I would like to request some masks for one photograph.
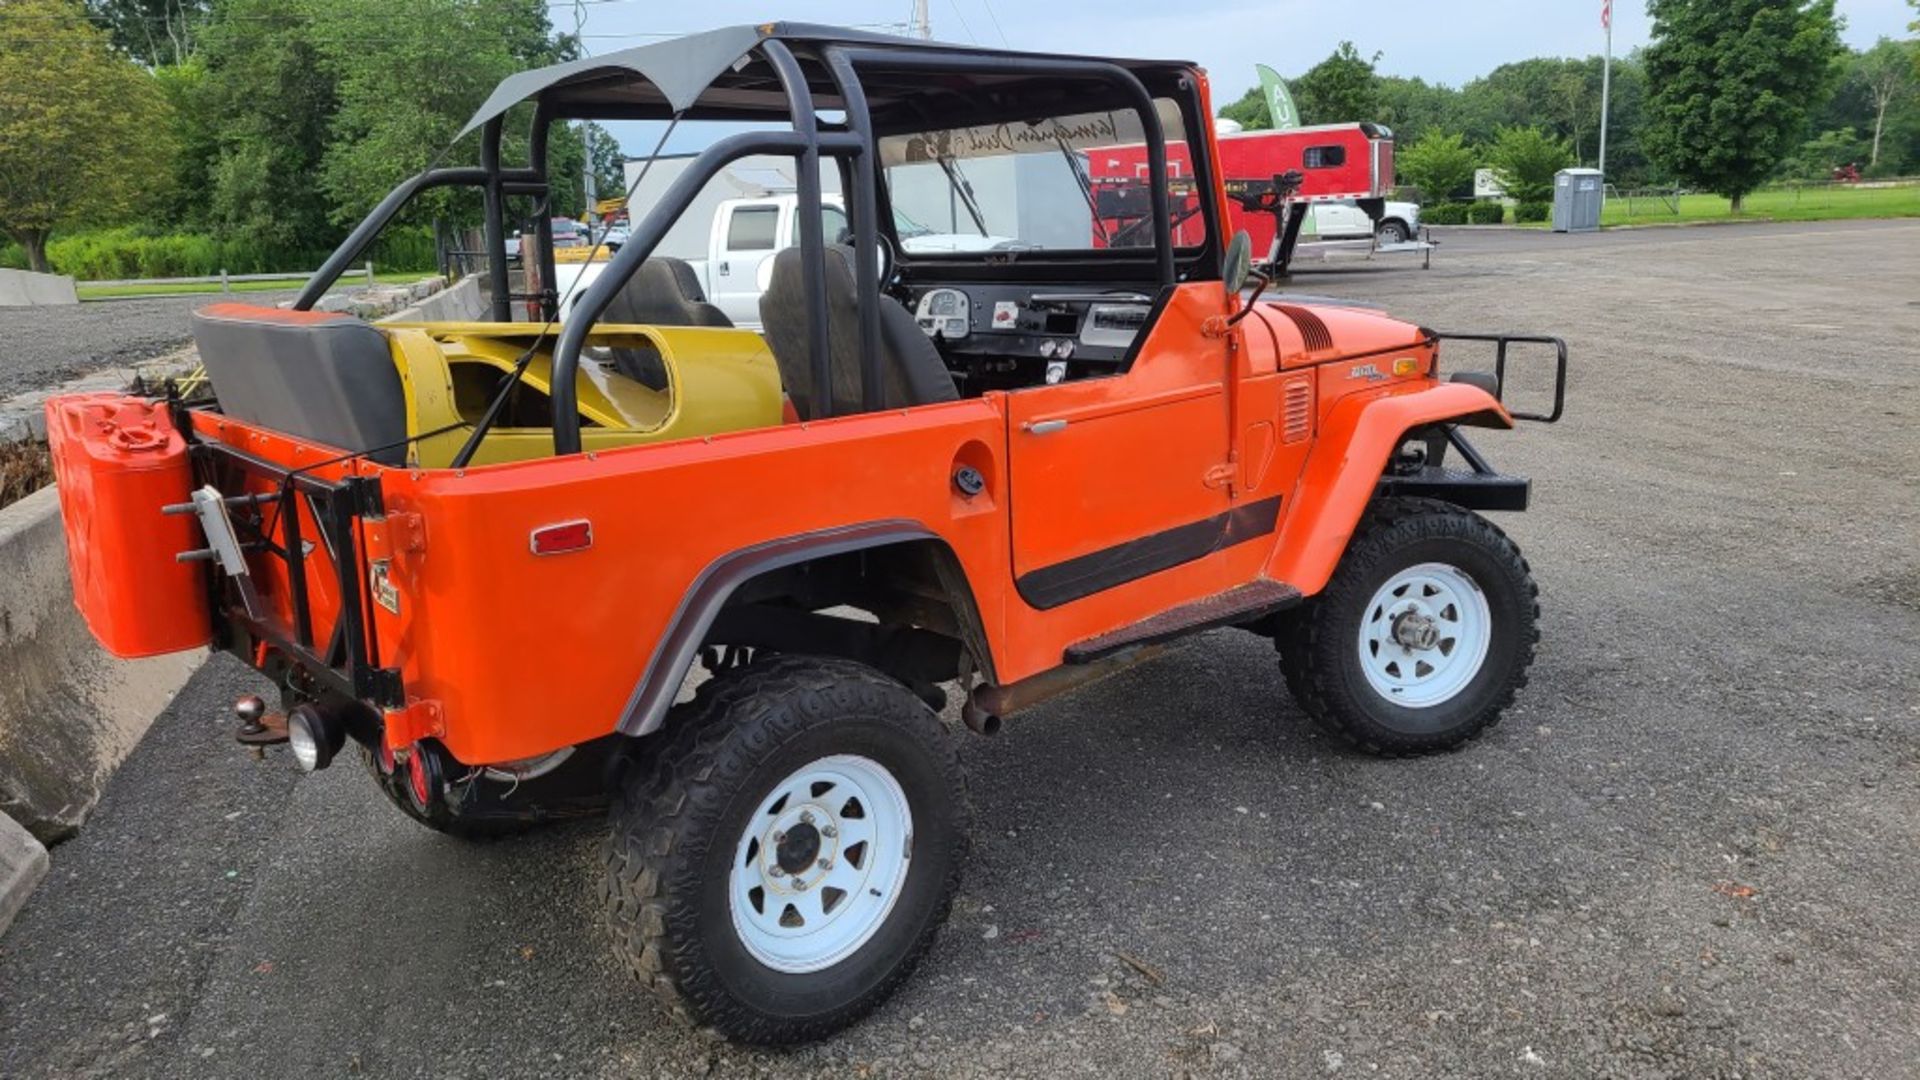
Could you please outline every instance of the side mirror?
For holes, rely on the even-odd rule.
[[[1224,253],[1222,277],[1230,294],[1237,294],[1244,285],[1251,271],[1251,239],[1247,230],[1239,230],[1234,233]]]
[[[1238,230],[1231,239],[1223,257],[1223,281],[1227,286],[1229,295],[1237,299],[1239,293],[1252,279],[1255,287],[1237,311],[1228,320],[1229,325],[1237,324],[1251,312],[1253,305],[1269,283],[1269,278],[1252,270],[1250,235],[1244,230]]]

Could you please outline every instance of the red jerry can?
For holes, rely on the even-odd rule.
[[[175,555],[204,546],[194,516],[163,514],[163,507],[189,501],[192,480],[186,445],[165,404],[114,393],[64,395],[46,401],[48,441],[52,453],[75,602],[93,635],[109,653],[127,659],[187,650],[207,644],[211,634],[203,563],[179,563]]]

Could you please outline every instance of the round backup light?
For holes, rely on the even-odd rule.
[[[1057,355],[1058,347],[1058,343],[1053,339],[1050,338],[1042,341],[1038,347],[1039,353],[1043,358],[1052,359]]]
[[[300,704],[289,713],[287,725],[288,743],[296,764],[301,771],[310,773],[326,768],[344,744],[345,734],[344,726],[335,714],[311,704]]]

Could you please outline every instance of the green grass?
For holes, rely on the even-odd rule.
[[[218,294],[223,291],[219,283],[173,283],[153,285],[93,285],[84,282],[76,284],[76,291],[81,301],[143,296]],[[235,293],[299,290],[303,283],[299,278],[275,281],[252,281],[230,282],[228,290]],[[385,284],[408,283],[435,276],[425,272],[388,272],[375,274],[376,281]],[[364,273],[354,271],[342,276],[340,284],[349,288],[366,283]]]
[[[1656,197],[1609,197],[1602,213],[1602,226],[1652,225],[1712,221],[1770,220],[1779,221],[1812,221],[1875,218],[1920,217],[1920,183],[1881,188],[1877,187],[1821,184],[1797,188],[1780,188],[1758,191],[1746,197],[1741,215],[1733,216],[1729,200],[1713,194],[1691,194],[1680,197],[1677,214]],[[1548,228],[1550,223],[1538,223],[1535,227]]]

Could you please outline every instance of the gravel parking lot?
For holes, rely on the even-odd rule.
[[[1300,275],[1295,290],[1368,299],[1438,329],[1557,332],[1576,362],[1565,422],[1479,440],[1495,463],[1535,478],[1534,510],[1500,519],[1528,554],[1542,587],[1543,643],[1532,683],[1502,726],[1460,754],[1408,762],[1363,759],[1312,733],[1286,694],[1266,642],[1235,631],[1211,633],[1131,672],[1018,718],[999,739],[965,738],[977,843],[954,919],[917,978],[871,1020],[824,1044],[779,1054],[734,1048],[676,1028],[612,962],[596,903],[599,827],[586,823],[474,848],[405,822],[352,766],[298,779],[282,758],[253,762],[232,746],[227,706],[255,677],[227,661],[209,664],[158,722],[0,945],[0,1076],[340,1076],[727,1075],[1605,1077],[1911,1077],[1920,1051],[1920,362],[1920,222],[1645,230],[1584,237],[1512,232],[1454,233],[1426,272],[1391,260]]]
[[[206,295],[92,302],[65,306],[0,308],[0,398],[52,386],[104,368],[123,367],[170,352],[190,343],[190,312],[220,298]],[[245,300],[269,305],[294,297],[295,291],[244,293]]]

